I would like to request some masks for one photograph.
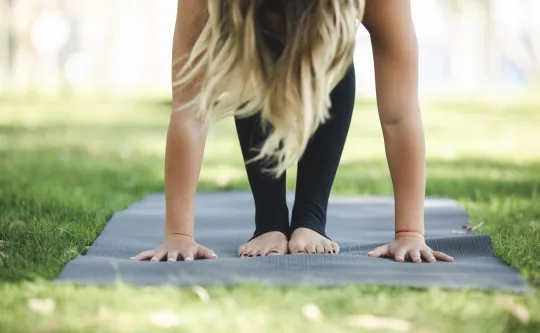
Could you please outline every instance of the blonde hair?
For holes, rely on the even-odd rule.
[[[204,70],[199,96],[183,108],[198,105],[194,115],[204,122],[229,116],[248,117],[260,112],[263,129],[269,132],[256,157],[252,161],[273,159],[272,167],[265,169],[277,176],[281,175],[285,170],[300,159],[311,137],[320,125],[329,119],[330,93],[343,77],[352,61],[358,17],[363,14],[364,0],[208,0],[208,15],[206,24],[172,86],[183,85]],[[264,29],[261,23],[261,7],[268,1],[282,1],[285,27],[283,39],[283,50],[275,60],[275,53],[264,36]]]

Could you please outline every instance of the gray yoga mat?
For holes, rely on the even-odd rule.
[[[388,259],[368,258],[367,254],[370,250],[391,240],[393,236],[393,200],[389,197],[331,197],[328,211],[327,234],[341,245],[341,254],[299,255],[289,255],[272,257],[238,258],[236,249],[251,236],[253,231],[254,208],[250,192],[214,192],[198,194],[196,204],[196,238],[198,242],[214,250],[220,259],[170,263],[133,262],[128,259],[144,250],[155,248],[162,242],[164,222],[164,195],[153,194],[115,214],[85,255],[80,256],[69,262],[57,279],[57,283],[95,284],[101,285],[119,282],[138,285],[227,285],[243,283],[284,286],[336,286],[346,284],[369,284],[416,287],[420,288],[435,287],[447,288],[492,289],[523,292],[528,289],[526,281],[514,270],[495,257],[489,236],[470,233],[460,233],[468,222],[468,214],[454,201],[442,198],[427,198],[425,204],[426,242],[434,249],[442,251],[454,257],[455,261],[451,263],[441,262],[430,264],[398,263]],[[293,194],[288,192],[289,210],[292,206]]]

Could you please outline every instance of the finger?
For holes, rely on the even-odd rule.
[[[130,258],[130,260],[138,261],[147,260],[151,258],[154,254],[155,250],[149,250],[141,253],[134,257]]]
[[[395,260],[396,261],[400,262],[404,262],[405,260],[405,256],[407,252],[406,249],[402,248],[398,248],[396,251],[394,256]]]
[[[324,246],[320,245],[317,245],[316,248],[316,252],[317,254],[321,254],[325,252],[325,250]]]
[[[385,257],[389,255],[389,247],[388,245],[384,245],[376,248],[370,252],[369,251],[368,256],[373,257]]]
[[[416,263],[421,263],[422,261],[420,253],[418,250],[410,250],[408,253],[409,256],[412,261]]]
[[[166,260],[169,262],[176,262],[178,258],[179,254],[178,252],[170,252],[167,256],[168,259]]]
[[[333,249],[333,253],[335,254],[338,254],[340,251],[340,247],[338,243],[334,242],[333,241],[331,245]]]
[[[187,252],[180,253],[180,255],[179,259],[185,261],[192,261],[197,257],[196,253],[195,253],[191,251],[185,251]]]
[[[432,251],[425,250],[421,250],[420,252],[422,256],[426,261],[432,263],[437,261],[431,252]]]
[[[200,245],[198,253],[198,257],[201,259],[216,259],[218,258],[214,251],[210,249]]]
[[[433,251],[433,255],[434,255],[436,259],[443,261],[451,262],[455,259],[454,258],[443,253],[438,251]]]
[[[153,262],[158,262],[163,260],[167,254],[167,251],[163,250],[158,250],[154,255],[151,260]]]

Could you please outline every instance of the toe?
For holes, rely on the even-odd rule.
[[[305,254],[307,253],[304,247],[299,246],[295,246],[290,248],[290,253],[293,254]]]
[[[267,256],[273,256],[284,255],[286,251],[285,251],[282,249],[276,248],[272,248],[267,252]]]
[[[334,253],[334,250],[331,244],[326,244],[324,248],[324,253],[328,253],[329,254]]]
[[[260,249],[253,249],[248,253],[248,257],[254,257],[259,255],[260,253]]]
[[[332,241],[331,246],[333,250],[333,253],[337,253],[335,254],[339,253],[340,249],[339,245],[337,243],[333,242]]]
[[[316,247],[314,245],[310,245],[305,248],[307,249],[305,249],[308,254],[313,254],[317,253],[316,251]]]
[[[297,247],[295,243],[291,242],[289,242],[288,245],[288,249],[289,253],[293,254],[297,254],[298,252],[299,247]]]
[[[247,247],[246,245],[241,245],[243,246],[239,247],[238,252],[239,256],[241,257],[246,253]]]
[[[252,250],[253,249],[247,246],[244,246],[241,252],[240,253],[240,257],[244,258],[248,257],[250,253]]]
[[[287,248],[276,247],[272,247],[267,251],[267,255],[283,255],[287,252]]]
[[[271,250],[270,248],[263,248],[265,249],[261,249],[258,253],[257,256],[267,256]]]

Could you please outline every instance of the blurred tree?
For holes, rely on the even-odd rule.
[[[495,9],[496,5],[500,5],[502,1],[492,0],[448,0],[457,15],[467,15],[468,11],[474,10],[479,15],[476,19],[478,29],[482,30],[483,39],[478,41],[478,48],[473,52],[481,52],[484,62],[485,78],[490,81],[494,79],[494,75],[498,72],[503,58],[512,63],[520,69],[527,82],[540,81],[540,31],[532,23],[538,20],[534,16],[534,7],[539,8],[535,0],[514,0],[512,4],[517,9],[511,13],[503,12],[502,17],[508,15],[513,17],[503,19],[506,23],[513,21],[520,29],[515,28],[509,32],[506,26],[500,26],[501,15],[496,21]]]
[[[0,2],[0,85],[8,86],[9,84],[14,55],[14,43],[15,41],[13,29],[12,15],[13,0],[4,0]]]
[[[465,62],[471,64],[466,67],[472,67],[475,71],[477,76],[475,79],[477,87],[489,87],[493,80],[497,70],[498,54],[496,48],[499,42],[494,21],[493,4],[493,0],[447,0],[453,10],[454,19],[452,23],[454,26],[451,30],[455,35],[448,41],[454,45],[449,45],[449,51],[459,47],[463,49],[455,51],[459,56],[451,57],[458,60],[454,61],[454,66],[462,66]],[[454,69],[459,73],[460,69]]]

